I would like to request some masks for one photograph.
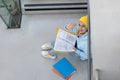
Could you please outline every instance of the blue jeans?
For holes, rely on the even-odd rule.
[[[80,60],[80,56],[78,54],[74,52],[70,52],[69,55],[69,56],[75,60]],[[50,50],[50,54],[53,55],[57,55],[57,54],[54,50]],[[52,41],[51,43],[54,48],[55,41]]]

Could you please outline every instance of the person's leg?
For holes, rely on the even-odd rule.
[[[77,54],[73,52],[70,52],[69,55],[72,59],[76,60],[80,60],[80,56]]]
[[[53,50],[51,50],[49,51],[50,55],[55,56],[57,56],[57,53]]]
[[[51,44],[54,48],[55,41],[51,41]]]

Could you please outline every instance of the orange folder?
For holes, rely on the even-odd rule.
[[[61,74],[54,68],[51,70],[59,76],[63,78]],[[70,79],[72,75],[71,75],[66,78],[63,79],[65,80],[69,80]]]

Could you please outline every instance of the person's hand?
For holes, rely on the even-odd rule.
[[[79,29],[75,34],[77,36],[81,36]]]
[[[73,47],[74,51],[76,51],[76,49],[77,48]]]
[[[77,24],[73,22],[69,24],[65,27],[68,29],[69,30],[73,29],[76,25]]]

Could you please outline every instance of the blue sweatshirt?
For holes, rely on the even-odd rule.
[[[88,34],[87,31],[84,35],[77,37],[77,48],[75,52],[75,53],[79,55],[81,60],[85,60],[88,59]],[[68,31],[75,33],[78,31],[78,26],[76,26],[71,30]],[[65,28],[66,30],[66,27]]]

